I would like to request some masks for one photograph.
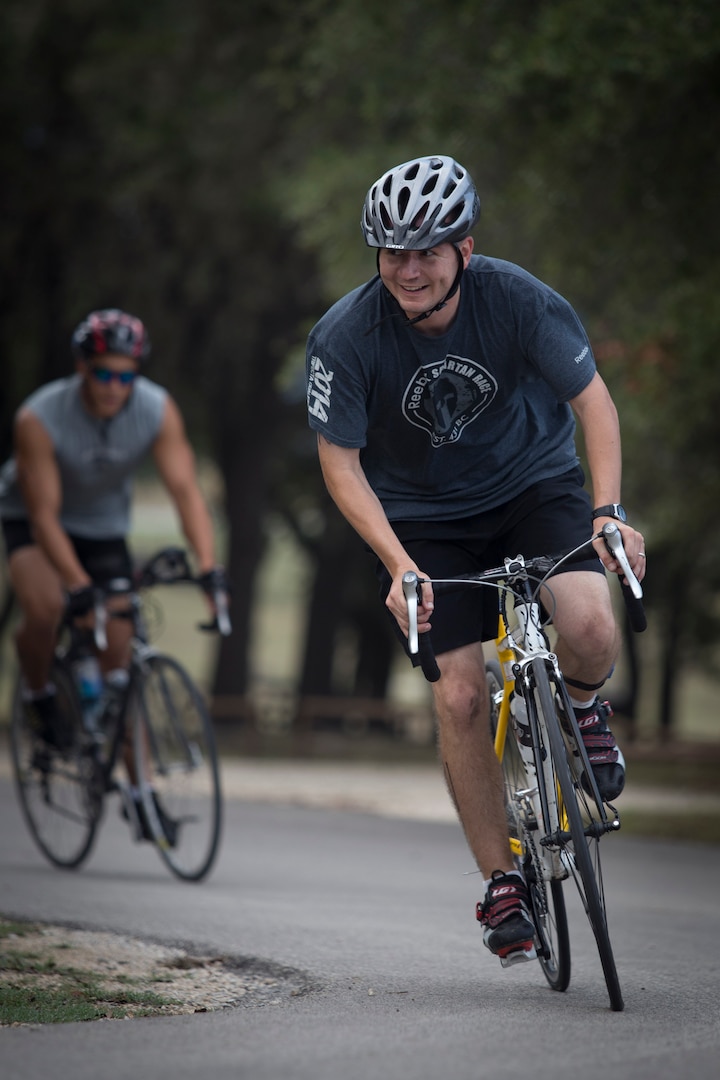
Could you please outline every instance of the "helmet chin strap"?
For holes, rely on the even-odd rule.
[[[428,310],[407,321],[410,326],[431,316],[436,312],[442,310],[457,292],[459,288],[462,275],[464,271],[463,258],[458,247],[454,245],[457,257],[458,265],[455,277],[450,289],[442,300]]]
[[[463,257],[457,245],[453,245],[456,252],[458,265],[453,283],[444,298],[428,310],[409,320],[402,310],[385,316],[367,330],[364,335],[365,337],[379,325],[389,319],[404,316],[406,320],[405,325],[409,327],[432,316],[436,312],[442,310],[458,291],[464,270]],[[380,248],[376,254],[376,263],[378,274],[380,274],[379,264]]]

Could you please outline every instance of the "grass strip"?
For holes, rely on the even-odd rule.
[[[158,1015],[165,1007],[179,1004],[175,998],[164,997],[144,988],[138,990],[133,980],[123,975],[112,975],[109,985],[94,972],[59,964],[54,957],[27,950],[24,942],[31,938],[37,938],[42,929],[33,924],[0,919],[0,1025],[67,1023],[81,1021]]]

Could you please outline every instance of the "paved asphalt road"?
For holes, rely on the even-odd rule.
[[[65,874],[46,865],[27,837],[8,779],[0,777],[0,912],[124,933],[255,960],[274,972],[287,968],[284,988],[272,1002],[202,1015],[0,1030],[0,1074],[4,1080],[37,1080],[58,1074],[77,1080],[196,1080],[491,1080],[509,1078],[608,1080],[702,1080],[716,1077],[720,1048],[720,1009],[718,1005],[720,860],[716,849],[643,841],[619,835],[607,839],[605,861],[612,934],[627,1006],[624,1014],[610,1012],[595,945],[580,917],[573,909],[574,968],[570,989],[564,995],[550,992],[536,963],[503,971],[482,945],[472,911],[481,891],[457,824],[323,807],[229,800],[222,855],[211,879],[198,886],[174,881],[149,847],[132,845],[112,803],[95,855],[81,872]]]

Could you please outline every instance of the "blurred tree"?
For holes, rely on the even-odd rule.
[[[605,374],[621,407],[625,448],[625,498],[648,536],[652,569],[647,594],[663,641],[664,681],[660,710],[664,729],[671,728],[677,679],[688,656],[701,645],[715,647],[720,629],[706,613],[715,606],[720,563],[714,538],[718,527],[716,414],[720,405],[716,295],[720,273],[717,198],[720,151],[712,122],[720,104],[720,12],[712,0],[640,0],[630,7],[618,0],[591,6],[579,0],[521,0],[511,5],[498,2],[400,0],[390,8],[374,0],[338,0],[319,28],[314,49],[301,57],[301,86],[309,104],[324,102],[326,124],[317,139],[304,130],[308,151],[293,206],[302,237],[317,249],[327,280],[345,288],[341,268],[357,269],[342,249],[357,244],[357,212],[367,184],[390,163],[419,153],[452,152],[476,175],[485,209],[476,238],[483,250],[521,263],[570,297],[590,330]],[[346,231],[319,208],[330,205],[345,213]],[[689,549],[704,572],[696,577],[688,568]],[[662,353],[663,365],[647,359]]]
[[[101,0],[9,1],[1,11],[4,70],[0,73],[0,117],[3,121],[2,166],[8,197],[3,203],[0,328],[9,391],[1,418],[6,449],[12,411],[33,385],[69,370],[68,337],[75,322],[92,307],[114,304],[139,313],[148,323],[155,346],[151,376],[168,383],[184,410],[194,442],[217,461],[223,475],[235,633],[222,647],[215,688],[219,693],[243,695],[247,682],[247,653],[254,573],[262,551],[269,463],[281,451],[285,406],[275,381],[303,314],[317,305],[312,255],[298,248],[271,192],[280,106],[262,87],[262,75],[286,4],[250,2],[240,8],[229,0],[128,2],[109,8]]]
[[[391,7],[376,0],[127,0],[110,8],[101,0],[6,0],[0,11],[0,339],[4,375],[0,414],[0,443],[7,449],[11,411],[33,386],[67,368],[66,338],[88,308],[113,302],[137,311],[149,322],[156,348],[152,374],[173,387],[197,443],[219,462],[225,481],[236,633],[222,651],[216,691],[242,695],[247,684],[246,647],[254,571],[262,546],[262,520],[270,500],[303,498],[320,508],[323,500],[312,443],[298,435],[299,405],[278,388],[285,358],[326,304],[375,272],[357,228],[367,185],[390,164],[421,153],[453,153],[474,172],[485,205],[477,240],[483,251],[522,263],[570,297],[590,329],[624,418],[627,501],[648,533],[652,565],[663,558],[647,589],[670,654],[677,643],[716,632],[700,619],[720,575],[713,537],[717,526],[714,462],[720,377],[714,364],[719,335],[714,300],[719,273],[717,225],[718,147],[711,119],[718,113],[720,20],[715,0],[608,0],[600,6],[572,0],[397,0]],[[684,537],[692,534],[704,583],[688,591]],[[286,467],[300,440],[302,450],[289,471]],[[329,562],[322,556],[318,589]],[[669,724],[673,689],[666,690]]]

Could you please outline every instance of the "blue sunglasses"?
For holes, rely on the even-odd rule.
[[[114,378],[122,385],[129,385],[133,383],[137,376],[138,372],[130,370],[117,372],[104,367],[92,366],[90,372],[95,380],[103,384],[109,384]]]

